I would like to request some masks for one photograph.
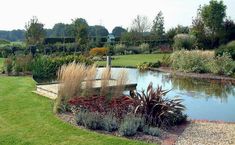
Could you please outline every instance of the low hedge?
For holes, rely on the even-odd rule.
[[[89,65],[93,63],[90,59],[85,57],[81,55],[70,55],[68,56],[58,57],[54,57],[42,56],[35,58],[32,65],[32,73],[33,77],[37,82],[48,81],[55,79],[58,70],[62,65],[70,63],[74,61],[78,63],[83,63],[87,65]]]

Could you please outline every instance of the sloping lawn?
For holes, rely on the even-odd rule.
[[[115,58],[116,59],[112,60],[112,66],[131,67],[136,67],[137,64],[145,62],[155,62],[162,59],[164,55],[168,56],[171,54],[138,54],[136,55],[125,55],[115,56]],[[100,66],[104,66],[106,65],[106,61],[101,61],[96,63]]]
[[[90,131],[77,128],[61,121],[52,113],[53,102],[50,100],[41,96],[35,94],[31,92],[35,89],[35,82],[29,77],[10,77],[0,76],[0,144],[7,145],[29,145],[33,144],[40,145],[54,144],[59,145],[66,144],[70,145],[74,144],[81,145],[85,144],[94,145],[101,145],[105,144],[110,145],[118,144],[122,145],[145,144],[144,142],[134,141],[119,137],[115,137],[107,135],[100,134]]]

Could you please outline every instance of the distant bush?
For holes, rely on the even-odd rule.
[[[92,48],[89,53],[91,56],[102,56],[107,55],[108,49],[106,48]]]
[[[10,42],[6,40],[2,39],[0,39],[0,45],[5,44],[3,45],[7,44],[10,44]]]
[[[141,43],[143,44],[139,45],[140,50],[143,52],[149,52],[150,47],[148,43]]]
[[[161,66],[161,62],[159,61],[155,62],[144,62],[137,65],[137,68],[142,71],[147,70],[150,68],[157,68]]]
[[[114,46],[114,50],[115,54],[125,54],[126,48],[127,48],[125,44],[117,44]]]
[[[208,69],[211,73],[222,75],[226,75],[228,76],[232,75],[235,69],[235,63],[232,59],[229,54],[225,53],[221,56],[217,56],[214,58],[209,60],[206,65]]]
[[[222,56],[224,52],[225,53],[227,53],[232,56],[231,57],[234,61],[235,59],[235,41],[233,41],[229,42],[227,45],[223,45],[221,46],[217,49],[215,51],[216,56]]]
[[[191,51],[181,50],[180,51],[176,51],[171,55],[172,67],[177,70],[187,72],[196,72],[201,73],[208,72],[207,68],[206,67],[206,63],[210,60],[214,58],[214,52],[210,51],[203,51],[195,50]]]
[[[13,75],[19,75],[19,73],[21,73],[25,74],[27,72],[31,71],[32,57],[31,55],[20,55],[16,56],[10,56],[5,59],[3,67],[4,68],[4,72],[8,74],[8,75],[12,74]]]
[[[35,59],[34,60],[32,64],[32,70],[33,78],[37,80],[38,81],[48,80],[52,79],[56,77],[57,70],[64,64],[67,64],[73,62],[73,61],[83,63],[87,65],[89,65],[93,63],[91,60],[81,55],[68,55],[70,56],[58,57],[52,57],[42,56]]]
[[[23,55],[15,56],[13,70],[16,75],[19,75],[20,72],[24,73],[29,72],[31,71],[31,67],[33,58],[32,55],[28,54],[30,55]]]
[[[9,75],[12,73],[13,69],[13,58],[11,57],[7,58],[4,60],[4,71]]]
[[[222,75],[232,75],[235,69],[235,63],[231,58],[229,54],[226,54],[226,53],[221,56],[217,56],[215,57],[213,52],[209,51],[200,51],[196,50],[194,51],[190,51],[180,50],[182,51],[177,51],[175,52],[171,55],[172,67],[177,70],[187,72],[195,72],[202,73],[206,72],[211,73]]]
[[[131,46],[126,48],[125,54],[141,54],[141,49],[139,47]]]
[[[49,44],[64,43],[74,43],[75,42],[75,38],[45,38],[43,44]]]
[[[172,62],[170,58],[170,54],[168,57],[168,55],[164,55],[161,61],[161,66],[164,67],[169,67],[170,66]]]
[[[190,49],[195,49],[196,40],[195,36],[187,34],[177,34],[174,38],[174,43],[173,45],[174,49],[178,50],[183,49],[192,50]]]

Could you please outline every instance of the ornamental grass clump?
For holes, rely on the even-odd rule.
[[[86,74],[85,85],[85,89],[83,89],[83,96],[92,96],[94,92],[93,85],[94,87],[94,81],[96,78],[97,73],[97,69],[96,65],[91,65],[93,66],[88,66],[86,70]]]
[[[54,112],[57,112],[61,104],[65,104],[67,101],[73,97],[81,95],[81,90],[82,82],[84,79],[86,75],[86,68],[84,64],[78,64],[74,62],[67,65],[64,65],[59,69],[58,74],[58,79],[61,84],[59,85],[58,96],[56,100],[54,108]]]
[[[107,96],[109,92],[108,88],[110,79],[111,79],[111,68],[110,67],[106,67],[102,72],[101,77],[101,83],[100,96]]]
[[[118,78],[116,82],[116,86],[115,88],[112,96],[114,97],[118,97],[122,96],[123,92],[125,88],[125,85],[128,81],[128,76],[127,71],[125,71],[124,69],[122,70],[118,73]]]

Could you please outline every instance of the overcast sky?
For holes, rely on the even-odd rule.
[[[121,26],[125,28],[129,27],[132,21],[138,14],[147,16],[151,22],[156,15],[160,10],[162,11],[165,19],[165,24],[166,30],[179,24],[182,25],[191,25],[192,19],[196,14],[199,5],[208,4],[210,0],[1,0],[0,17],[0,30],[23,29],[27,21],[33,16],[37,16],[40,22],[44,23],[46,28],[52,28],[54,24],[60,22],[67,23],[71,23],[71,19],[78,18],[85,18],[89,25],[103,24],[110,32],[115,26]],[[234,21],[235,17],[235,0],[224,0],[224,2],[227,6],[227,15],[231,17]]]

